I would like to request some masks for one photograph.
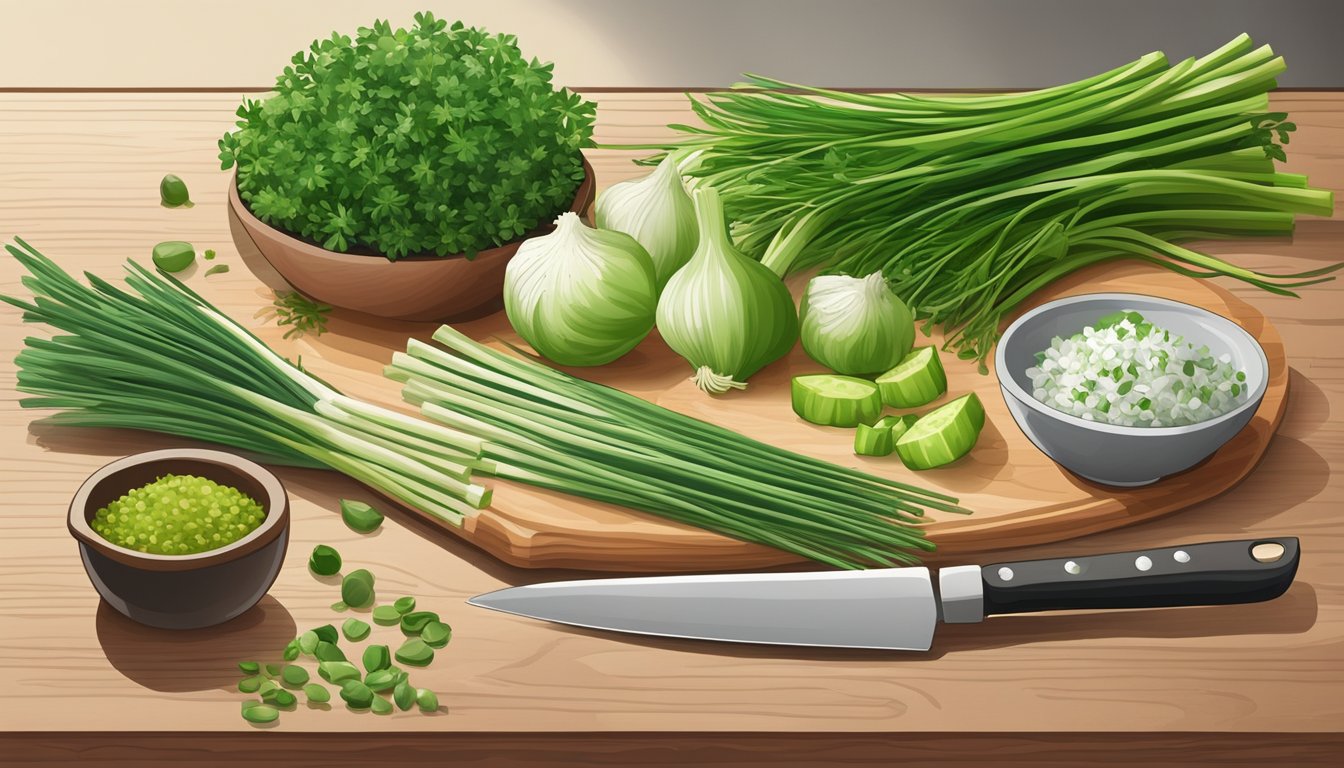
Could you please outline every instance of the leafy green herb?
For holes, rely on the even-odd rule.
[[[272,306],[279,327],[290,326],[289,330],[284,334],[284,338],[289,339],[309,333],[318,336],[326,331],[327,316],[332,309],[330,305],[317,302],[296,291],[276,293]]]
[[[380,19],[351,37],[336,32],[295,55],[265,100],[246,99],[238,110],[238,130],[219,139],[222,169],[236,166],[239,195],[259,219],[335,250],[371,249],[394,259],[411,254],[468,255],[515,239],[567,208],[583,176],[580,149],[590,145],[596,107],[570,91],[552,87],[551,65],[523,57],[512,35],[496,35],[419,13],[411,29],[395,29]]]
[[[205,249],[203,253],[203,258],[206,260],[214,260],[216,257],[216,251],[213,249]]]
[[[206,277],[216,274],[226,273],[230,271],[229,265],[225,264],[220,264],[209,267],[205,273]]]

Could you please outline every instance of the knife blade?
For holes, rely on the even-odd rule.
[[[722,574],[562,581],[507,588],[470,598],[471,605],[535,619],[623,633],[758,644],[928,651],[938,623],[976,623],[992,615],[1058,610],[1162,607],[1260,602],[1283,595],[1293,581],[1301,555],[1297,538],[1279,537],[1195,544],[1098,555],[942,568],[936,574],[924,567],[828,572]]]

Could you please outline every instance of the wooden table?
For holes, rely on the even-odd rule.
[[[352,481],[317,471],[281,471],[295,506],[290,557],[275,587],[257,609],[216,630],[176,634],[141,629],[99,603],[64,526],[65,504],[84,476],[113,457],[178,442],[131,433],[79,432],[30,425],[36,414],[17,409],[12,359],[28,329],[8,306],[0,314],[0,665],[6,683],[0,705],[0,762],[102,760],[129,766],[199,764],[258,757],[298,764],[343,761],[528,765],[580,759],[590,765],[782,765],[945,758],[976,765],[994,755],[1019,765],[1074,764],[1099,746],[1116,762],[1165,765],[1199,752],[1213,759],[1303,765],[1338,757],[1344,746],[1344,484],[1336,473],[1344,457],[1344,282],[1312,287],[1298,301],[1223,283],[1264,310],[1283,334],[1292,368],[1288,414],[1259,471],[1226,495],[1160,521],[1073,541],[1064,547],[1076,554],[1266,534],[1302,536],[1305,555],[1297,582],[1284,597],[1266,604],[1086,615],[1023,616],[943,628],[927,655],[743,647],[614,636],[553,626],[469,608],[466,597],[496,588],[572,574],[514,570],[395,511],[376,537],[353,535],[334,512],[338,497],[372,498]],[[377,371],[408,335],[426,336],[427,326],[336,317],[323,337],[288,341],[259,312],[271,294],[243,263],[229,236],[214,142],[232,123],[237,93],[0,93],[0,235],[18,234],[68,268],[113,276],[126,257],[145,258],[155,241],[180,238],[217,251],[233,271],[190,283],[285,353],[352,394],[389,404],[398,396]],[[414,595],[455,627],[454,642],[420,678],[442,693],[446,714],[384,718],[300,707],[269,732],[255,732],[239,718],[236,660],[272,656],[300,630],[331,621],[336,589],[307,573],[304,556],[319,541],[378,573],[381,589]],[[1298,123],[1286,170],[1309,173],[1315,185],[1344,192],[1344,93],[1277,93],[1274,102]],[[1293,240],[1213,245],[1249,268],[1295,272],[1344,258],[1344,219],[1303,220]],[[599,140],[652,138],[687,116],[683,96],[657,93],[600,93]],[[196,207],[171,211],[157,205],[157,181],[168,171],[188,180]],[[633,173],[625,154],[595,151],[591,156],[603,186]],[[15,262],[0,258],[0,292],[23,294]],[[1001,553],[1004,560],[1060,553],[1058,546]]]

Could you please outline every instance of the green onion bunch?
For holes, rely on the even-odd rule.
[[[1286,235],[1292,231],[1294,214],[1332,214],[1331,193],[1308,187],[1306,177],[1274,170],[1295,124],[1269,109],[1268,93],[1285,67],[1283,60],[1243,35],[1206,56],[1169,65],[1161,52],[1076,83],[1031,92],[964,96],[845,93],[750,76],[749,89],[717,93],[691,103],[703,126],[671,126],[684,134],[676,143],[648,146],[675,153],[685,174],[720,189],[738,246],[782,275],[809,268],[860,277],[880,270],[925,326],[943,325],[947,344],[966,358],[985,358],[997,339],[1000,320],[1032,292],[1084,266],[1116,258],[1139,258],[1196,277],[1229,276],[1280,295],[1321,280],[1339,265],[1297,274],[1273,275],[1251,271],[1179,244],[1196,239]]]
[[[484,346],[445,325],[432,337],[448,349],[410,339],[406,353],[396,353],[385,374],[404,383],[403,396],[429,419],[483,438],[483,473],[635,509],[785,551],[844,569],[918,562],[912,551],[933,549],[916,524],[926,509],[965,513],[949,496],[798,455],[661,407],[634,396]]]
[[[22,309],[27,322],[43,323],[65,333],[48,339],[29,337],[17,358],[19,391],[36,396],[21,400],[22,407],[62,409],[48,420],[59,425],[140,429],[217,443],[257,455],[272,463],[337,470],[411,507],[456,525],[490,503],[490,490],[471,482],[471,471],[481,455],[480,439],[346,397],[284,358],[173,277],[158,274],[129,261],[125,291],[90,273],[84,286],[21,239],[5,249],[31,273],[21,281],[33,294],[32,302],[0,296],[0,300]]]
[[[934,549],[915,524],[926,509],[965,513],[951,497],[793,454],[627,395],[485,347],[445,326],[434,335],[448,350],[412,340],[387,371],[430,422],[351,399],[282,357],[175,278],[129,263],[125,290],[89,273],[86,286],[20,239],[6,250],[31,273],[21,280],[33,299],[0,298],[24,311],[24,319],[63,332],[51,338],[29,337],[16,359],[22,407],[59,409],[48,421],[69,426],[128,428],[171,434],[230,446],[273,463],[337,470],[426,515],[457,524],[490,503],[490,491],[472,479],[488,474],[592,500],[610,502],[845,568],[916,562],[915,552]]]

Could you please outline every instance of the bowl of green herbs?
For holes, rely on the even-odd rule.
[[[551,66],[523,56],[513,36],[494,34],[420,13],[411,28],[396,28],[381,20],[351,36],[332,34],[296,54],[267,98],[242,102],[236,128],[219,139],[221,168],[235,170],[228,197],[232,228],[241,248],[252,246],[296,289],[320,302],[384,317],[413,320],[461,319],[481,314],[499,305],[506,263],[524,239],[549,232],[557,216],[568,211],[584,212],[594,197],[593,173],[580,151],[591,144],[596,105],[551,82]]]
[[[69,507],[68,528],[79,544],[81,558],[94,588],[111,607],[135,621],[160,628],[185,629],[210,626],[228,621],[254,606],[274,583],[283,562],[288,542],[289,508],[286,491],[275,475],[251,461],[229,453],[214,450],[174,449],[142,453],[116,460],[93,473],[76,492]]]

